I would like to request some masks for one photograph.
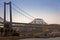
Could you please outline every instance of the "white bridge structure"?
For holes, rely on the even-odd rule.
[[[42,24],[43,25],[48,24],[42,19],[37,18],[35,19],[30,23],[33,24]]]

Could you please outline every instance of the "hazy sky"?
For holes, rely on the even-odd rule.
[[[4,12],[3,12],[3,2],[8,2],[10,1],[28,13],[36,18],[42,18],[45,22],[47,22],[48,24],[53,24],[54,23],[54,24],[60,24],[60,0],[0,0],[0,16],[3,17],[3,14]],[[14,15],[13,15],[13,21],[15,21],[15,22],[28,22],[33,21],[27,18],[26,18],[20,14],[20,15],[16,11],[13,10],[13,13]],[[7,10],[8,10],[8,7],[7,7]],[[22,13],[25,14],[25,13]],[[10,16],[7,14],[7,15]],[[8,13],[8,12],[7,13]],[[8,18],[8,17],[7,18]],[[7,19],[8,20],[8,19]]]

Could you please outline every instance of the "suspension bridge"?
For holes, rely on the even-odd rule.
[[[29,13],[25,12],[24,10],[19,7],[18,6],[11,2],[8,2],[8,3],[4,2],[4,19],[3,19],[3,22],[0,22],[2,25],[0,25],[0,26],[4,26],[5,27],[6,25],[9,24],[9,27],[12,27],[14,25],[16,26],[17,25],[21,26],[21,25],[27,25],[28,26],[28,25],[38,25],[38,24],[34,24],[34,23],[46,24],[44,21],[41,20],[39,21],[39,20],[36,21],[36,20],[31,22],[31,23],[18,23],[18,22],[12,22],[12,15],[13,13],[12,13],[12,9],[20,15],[20,14],[29,19],[29,20],[32,20],[36,18],[32,16]],[[7,21],[7,17],[6,17],[7,16],[7,12],[6,9],[7,9],[7,5],[9,5],[10,21]],[[23,13],[25,13],[24,15]],[[23,13],[20,12],[23,12]],[[27,14],[25,15],[25,14]],[[20,18],[20,17],[19,17]],[[33,23],[33,24],[32,24]]]

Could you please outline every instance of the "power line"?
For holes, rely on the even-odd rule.
[[[15,11],[24,16],[31,20],[33,19],[29,17],[20,12],[21,11],[16,10],[16,8],[13,8]]]
[[[36,18],[32,16],[23,10],[13,3],[12,4],[21,11],[33,18]]]

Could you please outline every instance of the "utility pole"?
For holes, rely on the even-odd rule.
[[[9,27],[12,27],[12,9],[11,2],[6,3],[5,1],[4,4],[4,26],[5,28],[7,24],[5,23],[7,23],[6,18],[6,5],[9,5],[10,13],[10,18]]]

